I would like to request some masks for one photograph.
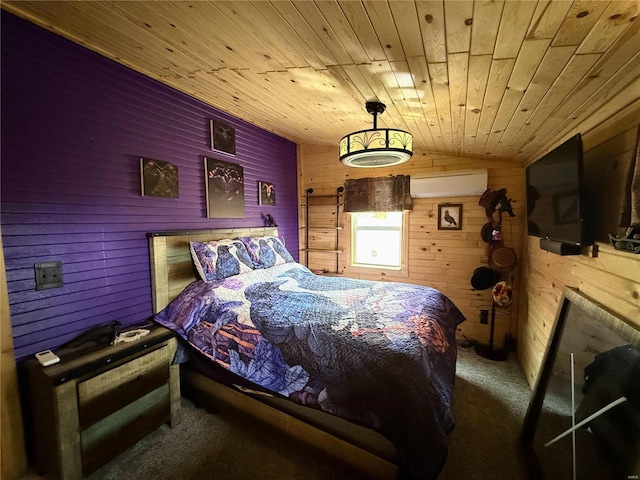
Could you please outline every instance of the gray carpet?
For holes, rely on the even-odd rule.
[[[276,431],[257,425],[244,415],[230,408],[223,408],[214,415],[183,398],[183,421],[175,428],[161,427],[91,476],[89,480],[149,480],[168,479],[201,480],[302,479],[306,480],[359,479],[361,475]],[[457,426],[450,435],[450,447],[447,461],[439,480],[484,479],[518,480],[525,477],[525,470],[517,450],[517,438],[530,396],[530,391],[522,371],[512,353],[506,362],[490,361],[479,356],[471,349],[460,346],[452,408]]]
[[[471,479],[476,480],[518,480],[526,478],[526,469],[518,451],[517,441],[531,394],[528,384],[514,354],[510,354],[508,360],[503,362],[489,360],[477,355],[473,349],[459,347],[459,352],[452,407],[457,427],[449,435],[450,443],[448,459],[438,479],[445,480]]]

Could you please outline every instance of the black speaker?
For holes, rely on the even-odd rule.
[[[541,238],[540,241],[540,249],[551,252],[560,255],[580,255],[582,250],[580,246],[575,245],[547,239]]]

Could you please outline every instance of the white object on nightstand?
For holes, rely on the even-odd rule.
[[[56,355],[50,350],[46,350],[41,352],[36,353],[35,355],[41,365],[46,367],[60,362],[60,358]]]

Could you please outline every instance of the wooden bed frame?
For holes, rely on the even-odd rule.
[[[181,368],[181,379],[186,391],[205,396],[209,403],[217,404],[224,403],[241,410],[270,425],[359,470],[369,478],[388,480],[396,477],[398,471],[395,448],[386,438],[374,431],[331,415],[278,398],[251,394],[222,384],[188,368]],[[277,227],[161,232],[148,234],[149,243],[154,314],[167,306],[188,284],[197,279],[189,248],[189,241],[210,241],[243,236],[278,236]]]

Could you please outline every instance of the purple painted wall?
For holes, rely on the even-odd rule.
[[[270,213],[275,217],[288,245],[298,246],[296,145],[222,112],[25,21],[2,10],[1,104],[1,222],[16,358],[21,359],[36,352],[61,345],[92,326],[118,320],[125,324],[140,322],[152,314],[147,231],[260,226],[264,225],[263,214]],[[236,219],[207,219],[206,213],[203,158],[207,156],[243,165],[245,181],[245,217]],[[177,164],[179,172],[179,199],[140,196],[140,156]],[[236,129],[236,157],[232,157],[210,150],[209,119],[219,120]],[[36,292],[34,263],[62,260],[64,287]],[[258,206],[257,181],[273,182],[277,189],[277,206]],[[297,259],[297,247],[290,250]]]

